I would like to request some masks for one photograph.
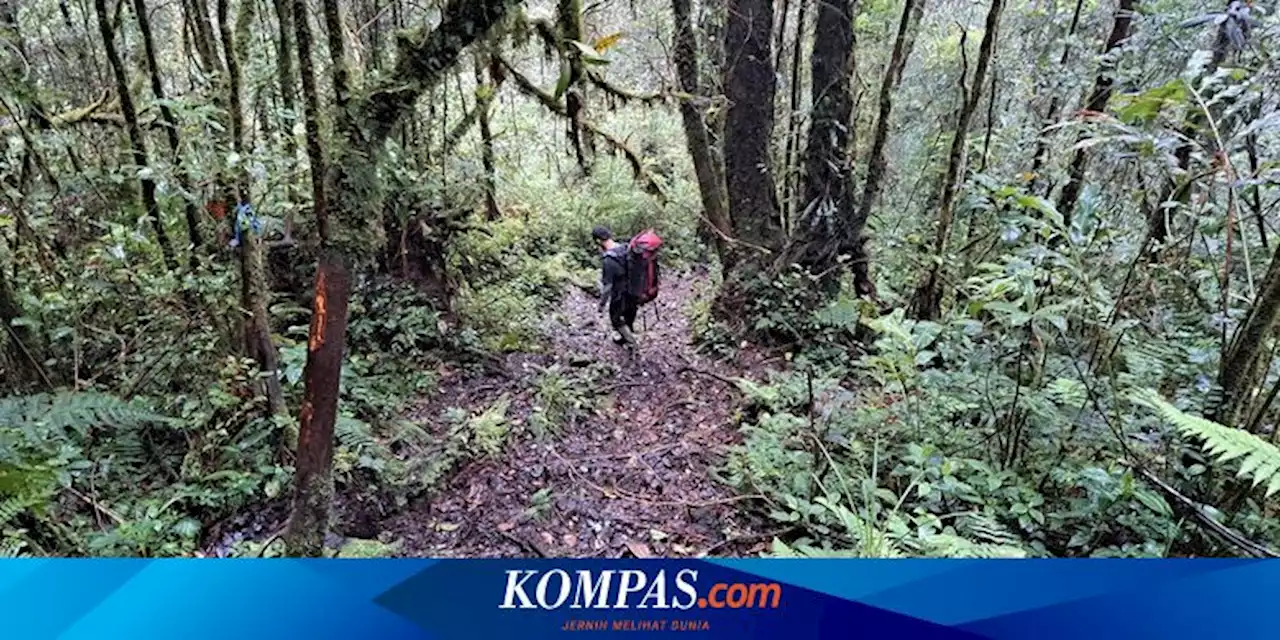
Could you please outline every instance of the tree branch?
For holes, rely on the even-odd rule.
[[[412,106],[423,92],[437,83],[445,71],[453,66],[464,49],[502,21],[519,0],[449,0],[443,11],[442,20],[436,28],[427,32],[421,29],[399,35],[398,40],[399,55],[395,69],[359,105],[359,126],[368,127],[361,142],[368,148],[375,148],[385,140],[399,120]]]
[[[644,190],[664,204],[668,203],[668,198],[656,180],[644,167],[641,157],[622,141],[587,120],[579,120],[582,128],[606,141],[615,152],[621,154],[631,166],[635,178],[641,185]],[[497,57],[521,92],[534,98],[552,112],[564,118],[571,118],[567,107],[550,94],[537,87],[532,81],[522,74],[505,58]]]
[[[124,126],[123,116],[118,113],[99,113],[104,107],[116,105],[116,101],[108,102],[109,92],[104,91],[100,98],[88,105],[82,107],[70,109],[60,114],[40,117],[50,128],[76,124],[84,122]],[[8,134],[18,130],[20,125],[15,121],[0,128],[0,133]]]

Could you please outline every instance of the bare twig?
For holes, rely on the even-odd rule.
[[[728,537],[722,541],[713,545],[702,552],[702,555],[709,556],[720,549],[730,545],[746,542],[751,542],[764,539],[770,539],[789,534],[801,528],[798,526],[794,525],[779,529],[765,532],[750,534],[746,534]]]
[[[704,370],[691,366],[686,366],[677,371],[677,376],[687,372],[695,373],[701,375],[715,379],[727,385],[737,388],[738,384],[733,380],[712,372]]]
[[[94,508],[96,512],[109,517],[118,525],[122,525],[126,523],[124,518],[109,508],[72,487],[67,487],[67,490],[72,494]]]
[[[1280,558],[1280,554],[1266,546],[1247,538],[1242,534],[1213,519],[1202,505],[1187,497],[1146,469],[1133,462],[1123,462],[1172,498],[1204,528],[1225,542],[1256,557]]]
[[[284,533],[286,529],[282,528],[267,538],[261,547],[258,553],[258,558],[264,558],[266,552]]]

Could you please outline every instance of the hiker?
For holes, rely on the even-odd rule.
[[[638,307],[635,296],[631,292],[627,276],[627,260],[628,244],[614,241],[610,230],[603,226],[596,226],[592,232],[593,239],[600,246],[602,261],[601,294],[598,312],[604,314],[607,305],[611,325],[615,333],[614,343],[635,346],[634,325]]]
[[[664,242],[653,229],[645,230],[628,241],[615,242],[608,227],[598,226],[593,229],[592,235],[602,252],[602,263],[601,294],[599,312],[603,313],[607,305],[612,326],[617,335],[614,340],[617,344],[635,347],[634,325],[638,308],[653,301],[659,294],[659,276],[658,253]]]

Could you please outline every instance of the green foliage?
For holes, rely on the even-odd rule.
[[[1131,398],[1136,402],[1151,408],[1183,434],[1201,440],[1206,452],[1223,463],[1239,459],[1238,476],[1251,478],[1254,487],[1266,484],[1265,496],[1269,497],[1280,490],[1280,448],[1247,431],[1228,427],[1196,416],[1188,415],[1163,399],[1156,391],[1144,389],[1131,392]]]
[[[468,328],[478,332],[486,348],[496,351],[538,351],[547,310],[559,304],[568,283],[592,283],[592,278],[583,271],[589,267],[576,267],[570,252],[556,249],[559,238],[545,236],[549,229],[531,227],[516,219],[507,219],[481,232],[473,232],[460,237],[454,252],[456,266],[467,278],[459,305],[459,312]]]
[[[344,558],[379,558],[394,557],[401,547],[401,541],[396,541],[388,544],[378,540],[365,540],[352,538],[345,541],[335,554],[335,557]]]
[[[580,375],[572,375],[561,366],[557,364],[539,370],[533,384],[534,395],[537,403],[527,421],[538,437],[557,436],[565,427],[570,427],[594,408],[594,395],[592,387],[601,376],[597,373],[598,368],[593,366]]]
[[[440,312],[434,308],[429,299],[411,285],[392,281],[365,287],[355,299],[350,310],[351,320],[348,333],[349,347],[358,353],[378,353],[397,358],[409,358],[422,357],[432,350],[444,346],[444,328]]]

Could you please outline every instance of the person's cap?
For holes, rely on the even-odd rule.
[[[611,238],[611,232],[607,227],[601,226],[596,226],[592,232],[592,237],[596,240],[606,240]]]

